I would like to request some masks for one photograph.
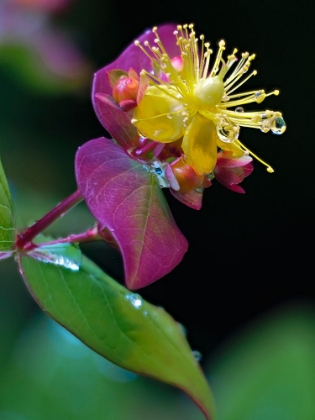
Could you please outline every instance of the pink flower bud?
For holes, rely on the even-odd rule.
[[[125,76],[122,76],[117,82],[113,89],[112,93],[113,95],[114,100],[118,103],[126,101],[132,101],[136,103],[137,99],[137,95],[139,83],[136,79]]]
[[[179,191],[182,193],[186,193],[195,189],[203,186],[204,179],[204,175],[197,175],[193,168],[185,163],[182,158],[178,158],[178,159],[171,163],[170,165],[180,188]]]

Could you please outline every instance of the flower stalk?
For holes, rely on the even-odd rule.
[[[81,201],[83,200],[83,198],[80,191],[78,190],[72,194],[60,203],[43,217],[23,232],[19,233],[17,236],[16,244],[15,245],[17,249],[24,250],[27,248],[32,248],[31,242],[35,237],[48,227],[59,218],[61,217]]]

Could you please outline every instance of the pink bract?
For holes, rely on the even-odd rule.
[[[239,158],[234,158],[228,153],[224,152],[220,152],[218,155],[217,162],[214,171],[215,178],[223,185],[229,189],[235,192],[241,193],[245,193],[245,190],[237,184],[243,181],[245,177],[249,176],[253,170],[252,162],[252,158],[249,156],[243,156]]]
[[[95,73],[92,90],[92,101],[96,115],[101,123],[108,132],[119,142],[114,136],[112,132],[113,127],[113,123],[108,116],[107,111],[107,105],[99,98],[107,95],[112,96],[112,88],[109,83],[107,75],[107,71],[116,69],[128,71],[131,67],[139,74],[142,69],[145,69],[149,71],[152,69],[151,60],[142,52],[140,48],[136,46],[132,43],[126,48],[118,58]],[[167,51],[170,56],[178,56],[180,52],[174,41],[173,31],[177,29],[175,24],[167,24],[159,27],[159,35]],[[151,43],[154,43],[155,36],[152,30],[148,30],[137,39],[141,42],[147,40]],[[124,114],[126,119],[126,112],[123,111],[117,106],[116,118],[120,119],[119,114]]]
[[[126,284],[129,289],[139,289],[161,278],[174,269],[181,261],[188,247],[187,241],[177,226],[171,213],[162,191],[156,180],[155,175],[151,173],[142,165],[129,157],[121,147],[106,138],[99,138],[85,143],[78,151],[76,155],[76,175],[78,186],[91,212],[99,223],[100,233],[106,241],[110,233],[110,240],[115,240],[120,248],[124,263]],[[104,237],[102,234],[104,228]]]

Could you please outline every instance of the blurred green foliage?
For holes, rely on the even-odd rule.
[[[37,420],[48,419],[85,420],[89,419],[132,420],[150,418],[154,420],[180,418],[184,420],[200,420],[204,417],[183,393],[169,386],[135,375],[112,364],[90,350],[64,329],[43,314],[38,314],[29,321],[12,346],[12,351],[1,368],[0,420],[26,419]],[[206,370],[216,398],[218,411],[218,420],[313,420],[315,415],[314,389],[315,345],[315,312],[310,308],[292,305],[273,312],[249,326],[223,345],[217,355],[208,360]]]
[[[188,398],[179,390],[146,378],[140,378],[113,365],[91,351],[65,330],[40,312],[22,282],[14,259],[0,261],[0,420],[99,420],[165,419],[202,420],[203,416]],[[36,51],[17,44],[2,42],[0,48],[0,153],[18,214],[18,226],[24,226],[39,218],[76,188],[73,166],[74,155],[79,145],[88,140],[104,134],[91,108],[89,85],[93,76],[93,68],[85,67],[82,90],[75,81],[58,79],[39,59]],[[300,305],[290,305],[268,313],[236,333],[206,358],[204,365],[217,402],[219,420],[313,420],[315,416],[315,331],[314,302],[302,301]],[[238,247],[233,243],[228,258],[238,250],[247,261],[250,249],[262,256],[261,268],[274,254],[274,261],[278,261],[282,278],[284,262],[302,278],[298,249],[292,243],[300,244],[302,227],[309,227],[311,219],[305,211],[310,209],[303,201],[309,194],[308,184],[299,180],[312,179],[307,172],[312,165],[306,161],[306,147],[296,148],[296,139],[302,137],[297,123],[297,133],[285,139],[286,144],[273,142],[260,147],[270,148],[271,156],[281,156],[277,162],[277,173],[271,182],[263,173],[264,192],[246,202],[234,197],[236,204],[248,208],[249,219],[235,217],[235,231],[227,221],[231,213],[230,204],[224,206],[225,194],[212,212],[216,216],[214,224],[208,223],[215,238],[214,229],[221,225],[219,240],[216,245],[220,252],[226,245],[225,229],[227,235],[246,238]],[[199,10],[199,20],[206,28],[212,15],[210,38],[228,37],[231,42],[259,52],[261,57],[267,57],[274,45],[277,53],[272,67],[266,59],[267,83],[274,83],[281,78],[285,103],[300,96],[302,81],[292,84],[292,74],[298,74],[300,65],[285,48],[279,49],[278,45],[300,44],[300,37],[296,37],[288,18],[298,16],[289,6],[271,15],[270,34],[265,31],[266,12],[258,14],[251,4],[234,2],[229,15],[242,17],[247,30],[235,30],[234,25],[223,25],[215,11],[222,13],[222,4],[206,3]],[[130,40],[145,28],[159,22],[191,19],[191,10],[186,11],[175,2],[173,10],[160,7],[153,13],[140,13],[141,5],[123,10],[120,4],[93,1],[88,5],[80,0],[66,16],[52,19],[52,27],[76,30],[87,52],[88,63],[93,56],[100,64],[115,58]],[[84,205],[80,204],[66,217],[54,224],[48,232],[55,237],[84,230],[94,222]],[[222,312],[216,314],[215,319],[208,317],[209,333],[199,341],[213,343],[217,323],[222,328],[225,315],[233,327],[237,325],[232,312],[221,303],[231,291],[224,281],[224,288],[216,296]],[[105,265],[110,261],[121,262],[118,253],[104,245],[100,251],[92,245],[94,256]],[[292,152],[297,160],[304,163],[294,175],[296,188],[292,187]],[[192,222],[195,235],[189,238],[193,249],[199,241],[205,249],[200,237],[205,235],[203,227],[198,234]],[[189,318],[200,302],[191,303],[193,294],[188,287],[183,301],[191,304]],[[278,209],[265,218],[274,197],[279,197]],[[277,293],[271,276],[268,293],[263,294],[264,298]],[[261,222],[264,233],[253,238],[252,233]],[[295,103],[292,109],[290,130],[294,131],[293,122],[297,112]],[[296,210],[283,219],[284,205]],[[283,253],[283,258],[269,246],[272,241]],[[195,255],[190,251],[191,259],[201,261],[199,248]],[[287,280],[281,289],[282,296],[290,286]],[[187,209],[181,209],[183,217],[191,216]],[[252,309],[258,302],[246,298]],[[203,335],[203,329],[196,322],[196,331]],[[302,27],[310,30],[300,14]],[[285,28],[296,38],[290,40]],[[301,252],[304,263],[308,255]],[[279,34],[275,45],[274,31]],[[169,290],[159,293],[172,295]],[[280,26],[279,12],[284,25]],[[208,306],[209,297],[204,293]],[[229,195],[226,203],[232,203]],[[196,218],[208,217],[198,214]],[[284,67],[292,71],[283,72]],[[304,71],[312,71],[310,66]]]

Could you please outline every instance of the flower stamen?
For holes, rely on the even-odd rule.
[[[178,140],[183,137],[183,150],[197,173],[208,173],[212,171],[216,160],[213,146],[209,146],[209,152],[207,152],[207,141],[215,141],[215,136],[206,135],[207,130],[217,130],[218,140],[217,145],[220,149],[225,147],[229,151],[234,150],[237,155],[241,151],[250,154],[267,167],[267,172],[274,172],[270,166],[244,146],[238,139],[240,127],[247,127],[259,129],[263,132],[271,131],[275,134],[282,134],[287,128],[280,112],[267,110],[255,112],[245,112],[242,106],[252,103],[261,103],[267,96],[280,94],[278,89],[266,94],[263,89],[239,93],[234,93],[251,78],[257,75],[257,71],[253,70],[249,75],[243,77],[248,71],[256,55],[243,52],[238,62],[236,47],[225,61],[223,55],[226,48],[225,40],[221,40],[212,68],[210,68],[210,59],[213,52],[203,34],[197,39],[193,24],[178,25],[173,33],[180,52],[181,66],[175,66],[159,36],[157,27],[152,28],[155,38],[153,47],[147,40],[141,45],[138,40],[134,43],[150,58],[154,72],[144,71],[150,81],[142,100],[134,112],[134,117],[132,121],[142,135],[162,143]],[[204,134],[200,131],[202,126]],[[226,76],[231,69],[231,74]],[[232,69],[237,61],[236,67]]]

